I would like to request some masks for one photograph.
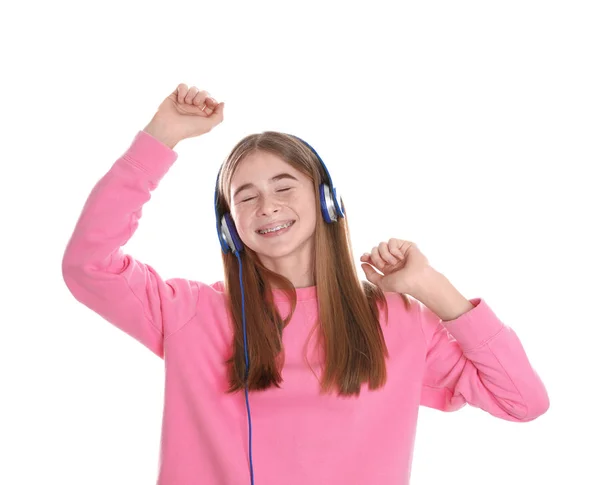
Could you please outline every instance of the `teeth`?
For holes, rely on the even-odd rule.
[[[286,224],[281,225],[265,230],[259,230],[258,232],[261,234],[269,233],[270,232],[274,232],[281,229],[289,227],[293,222],[293,221]]]

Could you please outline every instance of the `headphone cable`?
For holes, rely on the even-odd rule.
[[[242,316],[243,322],[244,346],[246,363],[245,384],[245,394],[247,411],[249,428],[249,458],[251,481],[251,485],[254,485],[254,478],[252,458],[252,429],[251,418],[248,394],[249,359],[248,355],[247,344],[246,322],[245,315],[244,290],[242,276],[242,265],[239,253],[238,251],[233,251],[238,260],[239,268],[239,279],[242,296]]]

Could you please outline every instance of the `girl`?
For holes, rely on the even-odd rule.
[[[177,158],[174,147],[184,139],[206,134],[223,121],[224,103],[218,103],[205,91],[182,84],[164,100],[148,125],[91,191],[65,252],[62,266],[64,281],[76,299],[146,346],[165,361],[165,395],[158,485],[288,484],[407,485],[409,481],[418,409],[420,405],[453,412],[468,403],[502,419],[527,423],[544,413],[550,404],[545,388],[529,361],[515,331],[500,321],[482,298],[465,299],[444,276],[432,268],[415,243],[395,238],[378,244],[360,258],[368,281],[360,281],[353,263],[346,213],[325,166],[310,145],[294,136],[272,131],[247,136],[235,146],[219,171],[215,196],[218,235],[223,249],[224,280],[210,284],[178,278],[165,280],[150,266],[125,253],[121,249],[137,229],[143,206]]]

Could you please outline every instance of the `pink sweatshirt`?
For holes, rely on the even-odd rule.
[[[419,405],[453,412],[468,403],[504,420],[523,422],[531,421],[549,409],[549,399],[544,385],[532,367],[514,330],[501,322],[482,298],[471,299],[474,308],[452,321],[444,322],[418,301],[407,312],[398,293],[386,293],[390,319],[381,322],[389,352],[387,385],[382,389],[370,392],[365,384],[358,399],[319,394],[320,363],[323,355],[315,348],[315,335],[311,338],[308,355],[313,370],[304,362],[304,345],[317,316],[316,287],[297,288],[298,304],[290,324],[284,329],[285,362],[282,387],[249,394],[252,423],[252,448],[255,485],[345,484],[407,485],[409,481]],[[123,252],[121,248],[134,234],[142,214],[142,208],[178,156],[176,152],[141,130],[130,146],[91,191],[65,252],[62,267],[64,279],[74,298],[163,358],[165,363],[165,397],[157,485],[249,485],[248,425],[244,392],[225,394],[228,383],[225,361],[230,355],[232,332],[226,309],[222,281],[211,284],[179,278],[165,280],[150,266]],[[284,316],[290,306],[281,290],[275,290],[277,305]]]

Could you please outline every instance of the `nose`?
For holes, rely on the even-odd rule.
[[[259,212],[262,216],[262,214],[270,214],[279,210],[279,205],[277,200],[265,196],[261,198],[259,206]]]

